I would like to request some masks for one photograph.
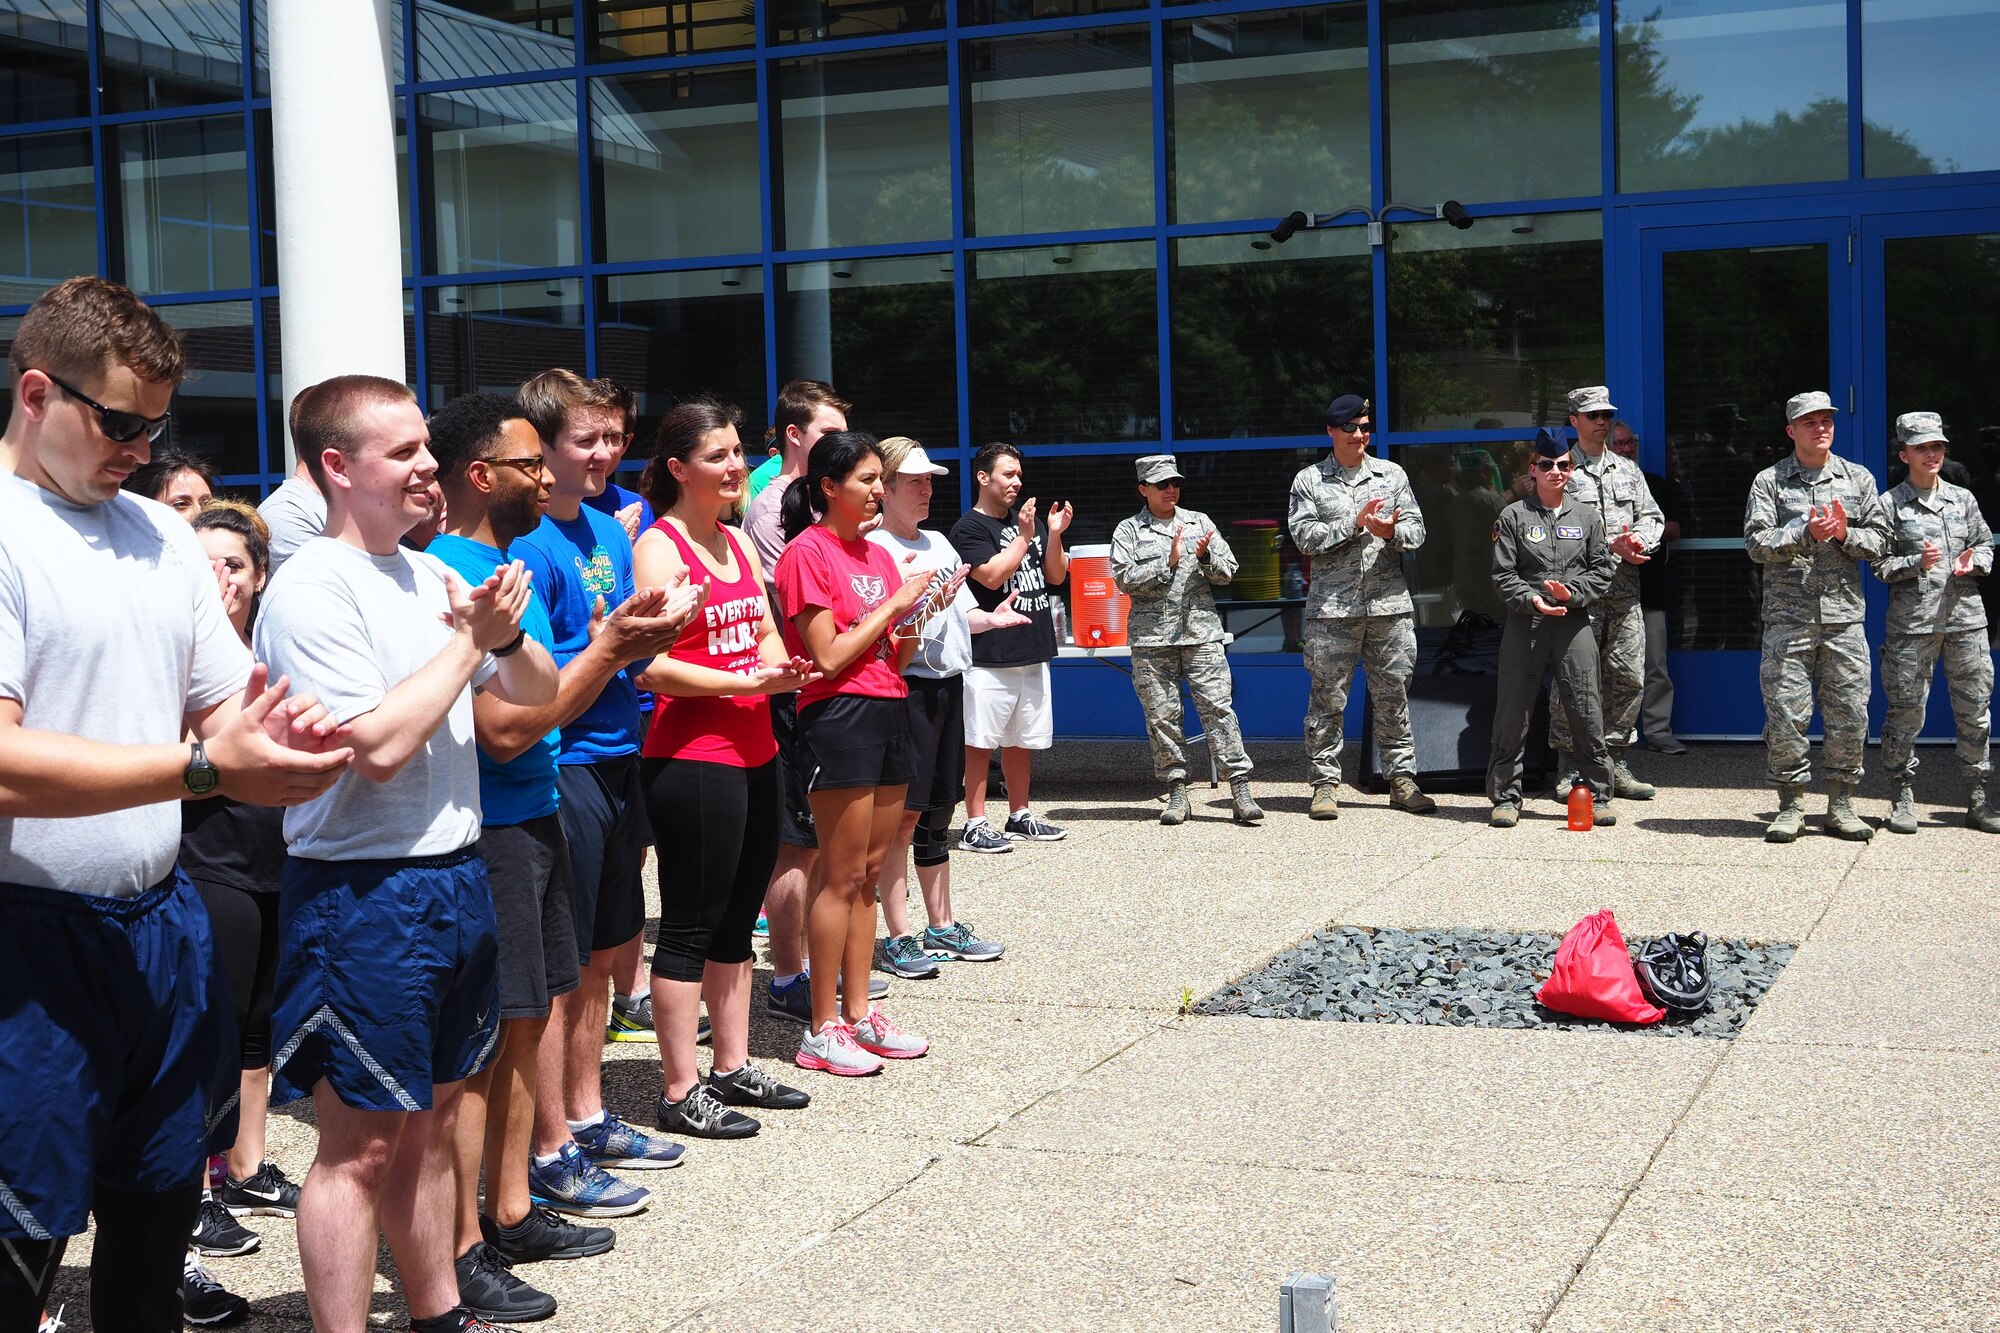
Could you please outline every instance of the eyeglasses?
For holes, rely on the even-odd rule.
[[[503,458],[491,458],[478,460],[494,467],[510,467],[517,468],[529,477],[538,477],[549,468],[544,455]]]
[[[1598,410],[1578,414],[1586,419],[1594,421],[1610,421],[1616,418],[1616,411]]]
[[[1352,422],[1338,425],[1334,428],[1345,434],[1372,434],[1373,430],[1372,422]]]
[[[157,418],[149,418],[133,412],[109,408],[95,401],[65,381],[44,370],[45,376],[74,399],[99,413],[101,428],[106,437],[117,443],[128,443],[144,432],[149,443],[155,442],[166,430],[172,414],[168,412]]]
[[[1530,465],[1534,470],[1545,471],[1571,471],[1574,465],[1572,461],[1565,459],[1537,459]]]

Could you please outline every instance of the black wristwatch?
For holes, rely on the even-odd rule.
[[[206,755],[203,743],[198,740],[191,743],[191,756],[183,775],[184,788],[191,794],[203,797],[213,792],[219,784],[220,776],[219,771]]]

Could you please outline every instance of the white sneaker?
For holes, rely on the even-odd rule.
[[[863,1076],[878,1073],[883,1067],[883,1060],[863,1049],[856,1041],[856,1028],[830,1021],[816,1032],[808,1031],[802,1038],[794,1061],[802,1068],[820,1070],[839,1076]]]
[[[919,1058],[927,1053],[928,1041],[923,1036],[902,1031],[876,1006],[871,1006],[868,1015],[853,1028],[855,1042],[865,1051],[886,1059],[908,1059]]]

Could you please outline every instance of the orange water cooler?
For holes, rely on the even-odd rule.
[[[1111,549],[1109,545],[1084,545],[1068,551],[1067,581],[1071,590],[1071,630],[1074,643],[1083,649],[1126,645],[1130,599],[1117,589],[1111,573]]]

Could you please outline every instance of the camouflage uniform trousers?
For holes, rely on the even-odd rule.
[[[1643,609],[1636,599],[1606,599],[1590,608],[1592,628],[1598,647],[1603,735],[1615,761],[1630,742],[1644,694],[1646,635]],[[1551,707],[1548,736],[1551,748],[1574,753],[1566,709]]]
[[[1886,635],[1881,652],[1882,683],[1888,703],[1882,734],[1882,761],[1892,779],[1908,780],[1916,773],[1915,741],[1923,723],[1935,666],[1941,656],[1957,731],[1957,752],[1964,776],[1981,781],[1990,771],[1990,712],[1994,682],[1992,659],[1984,627],[1948,633]]]
[[[1311,680],[1304,730],[1311,785],[1340,784],[1343,719],[1350,685],[1357,662],[1366,670],[1373,713],[1374,732],[1384,776],[1414,776],[1416,770],[1408,698],[1409,683],[1414,670],[1416,643],[1412,618],[1407,612],[1380,616],[1308,620],[1303,637],[1303,658]]]
[[[1824,724],[1823,771],[1831,781],[1857,783],[1862,776],[1871,675],[1870,654],[1861,622],[1838,625],[1766,624],[1763,634],[1760,685],[1766,713],[1767,780],[1776,785],[1808,785],[1812,779],[1807,732],[1816,696]]]
[[[1143,712],[1156,773],[1161,782],[1185,781],[1187,776],[1180,683],[1185,678],[1214,756],[1225,774],[1231,778],[1250,775],[1253,767],[1245,749],[1232,704],[1232,676],[1223,644],[1212,643],[1165,647],[1136,647],[1132,649],[1132,679]]]

